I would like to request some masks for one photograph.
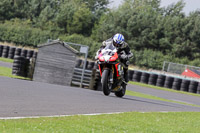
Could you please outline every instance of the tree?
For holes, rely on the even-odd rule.
[[[77,9],[75,13],[74,11],[73,20],[73,21],[67,25],[68,33],[71,34],[76,33],[86,35],[90,35],[91,33],[92,25],[93,27],[92,20],[93,15],[90,11],[89,8],[87,8],[83,3],[82,7],[81,5],[79,9],[78,7],[78,11]]]
[[[165,14],[164,12],[165,16],[170,16],[168,15],[173,16],[177,16],[184,15],[183,10],[183,9],[185,5],[186,4],[182,1],[184,0],[180,0],[180,1],[174,4],[169,5],[168,7],[164,9]]]
[[[67,28],[70,23],[72,23],[73,19],[74,12],[78,9],[78,7],[74,2],[68,1],[63,1],[65,2],[61,3],[58,9],[58,13],[57,13],[55,18],[55,22],[59,28],[63,29],[63,33],[67,33],[68,32]]]
[[[106,10],[107,8],[108,3],[109,5],[109,0],[79,0],[84,3],[85,3],[92,12],[95,12],[99,10]]]

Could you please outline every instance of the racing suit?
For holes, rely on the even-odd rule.
[[[128,80],[128,69],[129,61],[128,61],[133,55],[127,43],[125,42],[120,46],[122,47],[117,47],[117,51],[120,61],[124,67],[123,66],[124,70],[124,75],[125,81],[127,84]],[[97,58],[101,51],[103,49],[108,45],[113,45],[113,39],[111,38],[105,41],[103,41],[102,45],[98,51],[97,51],[95,59],[97,59]]]

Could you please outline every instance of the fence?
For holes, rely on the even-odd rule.
[[[74,73],[72,79],[71,85],[74,86],[80,86],[95,90],[98,90],[98,86],[97,88],[98,81],[100,77],[99,72],[97,69],[87,70],[85,70],[85,72],[83,76],[83,79],[82,84],[81,86],[82,71],[84,69],[78,68],[74,68]]]
[[[178,74],[181,74],[187,69],[199,71],[200,69],[200,67],[198,67],[187,65],[175,63],[169,62],[164,61],[163,65],[163,69],[162,70],[166,72]]]

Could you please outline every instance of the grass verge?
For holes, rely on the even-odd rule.
[[[189,95],[196,96],[200,97],[200,95],[198,94],[192,93],[181,91],[179,91],[175,90],[162,87],[155,86],[151,85],[138,82],[129,81],[129,83],[135,85],[144,87],[157,89],[167,91],[178,93],[185,94]]]
[[[135,132],[146,133],[175,133],[173,132],[188,133],[190,132],[195,133],[199,133],[200,129],[200,112],[171,112],[165,113],[157,112],[145,113],[133,112],[128,113],[112,114],[107,115],[103,115],[87,116],[79,115],[63,117],[47,118],[21,119],[15,120],[0,120],[0,132],[29,133],[48,133],[52,132],[67,133],[65,132],[75,133],[79,132],[84,133],[92,132],[99,133],[108,133],[112,132],[121,133],[131,133]]]
[[[9,77],[13,78],[24,79],[28,80],[28,78],[26,78],[19,76],[12,75],[12,69],[11,68],[3,67],[0,66],[0,76]]]
[[[5,62],[13,63],[13,59],[3,58],[0,57],[0,61]]]
[[[148,99],[156,100],[168,102],[181,104],[186,105],[197,107],[200,107],[200,105],[186,103],[184,102],[180,102],[166,99],[159,97],[146,94],[141,93],[128,90],[126,91],[126,95],[134,96]]]

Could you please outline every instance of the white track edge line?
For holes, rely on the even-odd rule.
[[[23,117],[0,117],[0,120],[7,120],[16,119],[20,119],[35,118],[45,118],[60,117],[75,116],[79,115],[82,116],[80,115],[87,116],[101,115],[110,114],[115,114],[126,113],[124,112],[114,112],[112,113],[99,113],[85,114],[80,114],[66,115],[59,115],[45,116],[29,116],[25,117],[27,116]]]
[[[111,113],[98,113],[84,114],[80,114],[66,115],[59,115],[45,116],[34,116],[20,117],[0,117],[0,120],[8,120],[21,119],[25,119],[40,118],[46,118],[61,117],[76,116],[82,116],[80,115],[85,116],[93,116],[97,115],[95,116],[99,115],[116,114],[127,113],[125,112],[115,112]],[[173,112],[173,111],[158,111],[161,113],[166,113]],[[140,113],[153,113],[151,112],[137,112]],[[176,112],[182,112],[180,111],[174,111]]]

